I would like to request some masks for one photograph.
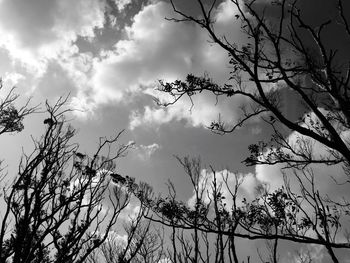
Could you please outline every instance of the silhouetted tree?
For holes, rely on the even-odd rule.
[[[15,88],[11,88],[9,92],[4,92],[3,81],[0,77],[0,92],[5,94],[1,94],[0,101],[0,135],[8,133],[18,132],[22,131],[24,127],[23,122],[24,118],[28,115],[35,112],[38,108],[38,106],[33,107],[29,105],[30,103],[30,99],[25,102],[22,106],[18,107],[19,95],[14,92]],[[0,182],[2,182],[5,176],[0,174]],[[3,161],[0,159],[0,166]],[[0,193],[0,196],[2,196],[2,193]],[[2,170],[1,166],[0,171]]]
[[[104,243],[122,210],[128,205],[131,196],[119,187],[110,184],[110,174],[115,172],[114,160],[123,156],[128,149],[128,145],[117,145],[121,132],[111,139],[101,138],[98,148],[92,158],[78,152],[78,145],[71,141],[76,132],[66,121],[64,116],[67,111],[63,108],[67,100],[61,98],[52,106],[46,103],[49,121],[45,121],[46,129],[42,137],[34,141],[34,149],[32,153],[23,155],[18,170],[18,174],[13,176],[9,175],[5,178],[13,182],[3,188],[3,196],[0,227],[0,263],[15,262],[85,262],[89,255]]]
[[[22,106],[18,107],[14,104],[18,101],[19,95],[14,92],[16,88],[11,88],[9,92],[1,96],[0,103],[0,135],[6,133],[18,132],[22,131],[24,127],[23,122],[24,117],[34,112],[38,108],[29,106],[30,99]],[[0,90],[4,89],[3,88],[3,82],[0,77]]]
[[[325,17],[324,22],[316,26],[310,24],[304,16],[300,7],[301,2],[285,0],[278,1],[230,0],[237,10],[231,23],[239,23],[247,39],[246,44],[234,43],[216,32],[214,9],[217,1],[208,2],[197,0],[200,15],[195,16],[177,8],[175,0],[170,0],[176,14],[175,18],[168,19],[177,22],[189,22],[198,25],[208,33],[212,42],[228,53],[231,72],[225,85],[217,85],[208,75],[196,76],[189,74],[185,80],[177,80],[171,83],[160,81],[159,89],[171,95],[174,99],[161,105],[168,106],[175,103],[184,96],[191,98],[204,91],[212,93],[219,98],[224,97],[242,96],[249,101],[243,108],[242,117],[237,123],[225,123],[221,120],[214,121],[209,128],[214,132],[222,134],[231,133],[252,119],[260,116],[274,130],[270,141],[253,143],[249,148],[251,155],[244,160],[246,165],[272,165],[279,164],[290,169],[299,185],[298,193],[289,183],[290,178],[286,178],[285,185],[270,192],[267,186],[261,185],[257,191],[256,200],[239,202],[236,195],[242,178],[237,178],[236,186],[229,185],[225,179],[226,188],[233,189],[230,193],[231,207],[227,206],[213,169],[214,178],[211,183],[209,203],[204,202],[197,179],[198,163],[185,160],[180,160],[191,180],[196,196],[195,205],[191,206],[175,198],[176,194],[170,193],[168,197],[142,201],[159,217],[151,219],[170,227],[174,230],[179,229],[194,231],[194,250],[191,254],[192,262],[199,262],[198,231],[217,235],[217,253],[216,262],[224,262],[222,253],[228,241],[230,249],[224,254],[230,262],[239,262],[235,248],[235,237],[256,240],[266,240],[270,242],[271,262],[278,262],[278,246],[279,240],[324,246],[333,262],[339,262],[335,250],[339,248],[350,249],[350,241],[345,224],[348,220],[350,209],[349,201],[339,197],[331,198],[324,193],[320,193],[314,179],[320,175],[314,174],[313,165],[320,165],[341,167],[336,183],[349,183],[350,169],[350,150],[349,139],[350,117],[350,72],[348,52],[341,47],[334,49],[325,32],[335,29],[342,32],[340,38],[350,40],[349,22],[345,5],[346,1],[339,0],[333,2],[337,12],[336,17]],[[304,111],[299,120],[283,111],[282,93],[288,91]],[[271,10],[279,15],[271,18],[266,15]],[[297,136],[296,140],[289,138],[290,133]],[[317,152],[317,145],[324,149]],[[176,252],[172,260],[176,262]]]
[[[124,217],[123,227],[124,231],[120,231],[120,223],[119,226],[119,230],[112,230],[107,238],[101,246],[88,258],[88,262],[92,263],[103,262],[109,263],[118,262],[124,262],[137,263],[142,262],[146,263],[159,262],[166,257],[164,231],[152,225],[152,221],[144,218],[149,215],[150,208],[140,203],[140,206],[136,205],[132,212],[128,214],[124,213]],[[134,194],[143,200],[146,199],[151,200],[153,197],[153,192],[149,185],[144,183],[136,184],[134,179],[130,177],[124,177],[115,173],[111,174],[112,182],[116,184],[130,194]],[[132,201],[138,201],[137,199]]]

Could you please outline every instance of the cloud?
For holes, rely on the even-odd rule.
[[[239,117],[239,107],[247,100],[243,97],[225,98],[223,97],[218,100],[211,94],[204,92],[190,98],[184,98],[178,101],[173,105],[165,107],[152,106],[146,105],[142,111],[138,110],[134,110],[130,116],[130,129],[134,129],[139,126],[145,125],[150,127],[155,124],[159,125],[168,123],[175,120],[175,121],[186,120],[189,125],[196,127],[208,127],[213,121],[220,120],[226,123],[234,123]],[[169,95],[157,91],[153,89],[147,89],[144,93],[151,94],[161,100],[166,101]]]
[[[105,245],[110,246],[111,249],[114,249],[114,251],[120,251],[126,247],[127,246],[128,236],[127,234],[120,234],[120,231],[116,232],[117,231],[110,230],[105,241]],[[100,235],[102,236],[101,232]]]
[[[18,0],[4,0],[0,2],[0,33],[2,37],[0,41],[0,47],[8,51],[13,61],[20,64],[29,72],[38,78],[45,73],[48,64],[50,60],[64,57],[68,57],[79,52],[78,48],[74,43],[78,35],[89,38],[94,37],[94,29],[103,27],[104,19],[104,11],[105,7],[103,1],[85,0],[70,1],[68,0],[55,0],[51,1],[41,0],[20,1]]]
[[[306,213],[310,215],[315,215],[315,209],[314,204],[318,205],[318,200],[313,200],[313,197],[305,194],[308,190],[311,193],[319,193],[325,205],[333,207],[333,203],[343,204],[345,200],[349,200],[350,196],[348,189],[348,176],[344,170],[343,164],[329,165],[320,163],[318,164],[311,164],[301,169],[297,169],[285,168],[285,164],[269,165],[256,165],[256,179],[260,182],[268,185],[270,192],[271,192],[284,186],[286,180],[290,188],[292,193],[306,196],[305,200],[300,203]],[[314,159],[321,159],[334,158],[328,147],[308,137],[302,135],[296,132],[292,132],[286,139],[293,148],[295,152],[302,152],[305,147],[309,147],[311,154]],[[343,212],[340,212],[340,216],[339,223],[342,225],[335,237],[337,242],[347,242],[345,238],[345,232],[349,225],[349,221]],[[314,129],[311,124],[316,122],[317,118],[313,113],[309,113],[310,118],[307,118],[303,126],[310,129]],[[339,126],[337,128],[341,137],[348,143],[350,136],[349,131],[345,130]],[[294,156],[289,150],[284,151]],[[341,205],[337,205],[337,209],[341,209]],[[310,230],[310,235],[315,235]],[[312,174],[314,180],[310,180]],[[309,204],[307,200],[311,200]],[[331,199],[331,202],[326,201]],[[325,111],[321,109],[325,114]]]
[[[134,88],[141,83],[151,85],[142,92],[151,96],[156,97],[164,101],[171,99],[167,94],[156,91],[154,81],[160,79],[167,81],[172,81],[178,78],[184,78],[189,72],[200,75],[207,71],[214,81],[223,84],[228,79],[228,60],[226,52],[216,45],[207,45],[208,35],[198,27],[183,23],[174,23],[164,20],[164,16],[169,17],[174,16],[170,5],[160,2],[148,6],[135,17],[133,25],[127,29],[130,40],[119,42],[116,46],[119,51],[118,58],[125,57],[120,62],[126,74],[115,74],[116,78],[120,76],[127,76],[131,71],[133,75],[127,83]],[[204,92],[192,98],[193,101],[182,99],[167,108],[163,108],[147,105],[142,109],[134,110],[130,116],[130,128],[134,129],[139,126],[156,124],[160,125],[174,120],[178,121],[184,119],[192,126],[209,126],[212,121],[219,118],[223,121],[231,123],[237,120],[239,116],[239,108],[246,99],[242,97],[223,98],[218,101],[210,94]],[[232,20],[237,12],[230,1],[224,1],[218,8],[215,14],[217,32],[230,32],[228,38],[243,39],[238,22],[232,27]],[[104,82],[112,72],[104,71]],[[143,64],[147,65],[146,69],[138,67]],[[122,93],[115,91],[120,99]],[[107,100],[114,96],[103,96]],[[110,81],[115,84],[118,81]],[[126,60],[130,62],[125,64]]]
[[[162,259],[161,259],[157,262],[160,263],[171,263],[174,261],[170,260],[172,259],[167,257]]]
[[[132,220],[136,220],[138,216],[142,213],[141,208],[137,200],[132,199],[132,200],[121,212],[119,216],[119,218],[123,220],[127,223],[128,223]]]
[[[10,72],[6,72],[4,77],[3,79],[3,83],[4,81],[5,85],[12,86],[10,87],[16,86],[19,81],[24,79],[26,77],[21,74],[14,72],[8,73]]]
[[[90,80],[91,93],[89,95],[97,105],[108,103],[120,102],[123,98],[124,94],[131,91],[139,91],[139,85],[148,85],[155,82],[158,78],[167,78],[171,75],[175,77],[184,75],[190,67],[186,66],[193,56],[195,47],[201,44],[196,35],[196,30],[193,26],[178,25],[165,20],[165,16],[171,15],[170,6],[162,1],[145,6],[134,18],[131,26],[125,28],[126,39],[118,41],[115,45],[113,50],[101,52],[101,57],[93,59],[93,73]]]
[[[109,176],[112,172],[109,170],[101,169],[96,172],[96,175],[91,178],[81,175],[81,177],[76,177],[70,184],[67,188],[67,192],[65,194],[68,196],[75,195],[80,192],[85,192],[82,201],[82,205],[88,205],[92,201],[92,197],[90,191],[94,191],[96,192],[98,188],[104,188],[107,183],[109,188],[104,194],[105,196],[97,206],[93,207],[94,210],[104,216],[107,216],[114,204],[111,203],[110,194],[112,190],[115,186],[112,181],[108,181]],[[83,190],[86,185],[89,185],[91,188]],[[121,191],[120,199],[124,193]]]
[[[256,197],[256,187],[264,183],[255,174],[251,173],[246,174],[238,173],[233,173],[227,170],[215,171],[217,185],[220,189],[223,197],[225,197],[223,201],[228,212],[233,207],[232,192],[233,192],[238,181],[240,184],[236,199],[236,203],[238,207],[242,206],[243,197],[250,202]],[[310,259],[314,262],[328,262],[329,256],[326,252],[324,246],[313,244],[303,246],[299,244],[293,244],[283,241],[279,243],[280,251],[285,251],[285,253],[279,255],[281,261],[290,263],[305,262],[300,260]],[[214,173],[203,169],[201,172],[199,182],[199,192],[203,191],[202,201],[207,204],[213,199],[213,189]],[[239,248],[238,251],[241,251],[240,255],[246,255],[253,256],[250,249],[255,249],[261,245],[264,246],[263,243],[253,242],[243,239],[239,239],[236,244]],[[187,202],[190,207],[194,207],[196,196],[194,192],[193,195],[189,198]],[[274,180],[272,177],[270,182]]]
[[[163,97],[167,95],[158,93],[154,90],[157,80],[171,81],[183,78],[189,73],[201,75],[207,71],[216,83],[222,84],[227,81],[229,75],[228,60],[226,52],[216,45],[208,44],[208,35],[200,27],[187,23],[174,23],[163,18],[175,16],[170,4],[160,1],[150,3],[134,16],[132,24],[124,29],[126,38],[117,42],[112,50],[102,51],[99,58],[95,57],[92,61],[91,74],[81,87],[74,101],[88,112],[94,112],[101,104],[127,103],[128,98],[127,94],[138,94],[142,92],[150,96]],[[238,108],[245,99],[239,98],[223,99],[216,105],[215,97],[207,93],[194,98],[195,106],[190,113],[191,101],[181,100],[171,107],[164,109],[149,105],[132,111],[130,118],[130,129],[143,125],[161,124],[176,120],[186,119],[191,126],[207,126],[220,115],[229,122],[236,120]],[[229,29],[229,36],[239,40],[242,34],[239,25],[232,26],[231,19],[238,10],[233,10],[233,4],[226,0],[217,10],[215,14],[217,20],[216,29],[221,33]],[[231,12],[227,12],[228,7]]]
[[[221,192],[225,199],[226,206],[229,212],[233,206],[232,193],[234,193],[237,182],[239,186],[236,199],[238,206],[241,206],[243,198],[249,199],[253,199],[255,196],[255,189],[259,182],[255,178],[254,174],[250,173],[246,174],[238,173],[239,174],[233,173],[227,170],[217,171],[215,173],[215,178],[213,172],[210,172],[205,169],[204,168],[201,172],[199,180],[199,193],[203,193],[202,201],[207,204],[212,200],[213,196],[213,184],[216,177],[216,183],[218,188],[221,188]],[[195,203],[196,197],[195,191],[192,196],[188,201],[189,206],[193,207]]]
[[[156,143],[155,143],[148,145],[144,145],[136,146],[137,150],[137,154],[138,158],[144,161],[149,160],[154,153],[162,147]]]
[[[120,11],[122,10],[128,5],[132,3],[132,0],[114,0],[115,3]]]
[[[71,106],[79,111],[74,112],[83,119],[89,117],[104,104],[125,103],[126,107],[129,99],[133,99],[132,95],[141,93],[150,96],[164,96],[151,91],[159,78],[169,82],[184,77],[190,72],[199,76],[208,71],[213,80],[222,84],[227,81],[229,71],[227,54],[218,45],[208,44],[208,34],[197,26],[187,23],[174,23],[163,18],[175,16],[170,4],[160,1],[152,1],[141,9],[133,18],[131,25],[124,28],[124,37],[116,42],[112,50],[102,50],[98,53],[81,52],[75,42],[79,36],[91,40],[101,37],[96,32],[104,27],[106,10],[108,6],[105,1],[79,0],[72,2],[68,0],[55,0],[51,1],[39,0],[22,1],[16,0],[3,0],[0,4],[0,47],[7,51],[14,64],[25,70],[21,75],[39,80],[26,84],[33,87],[32,92],[36,87],[51,86],[43,89],[43,95],[56,94],[63,91],[57,86],[69,87],[72,95]],[[221,100],[217,105],[214,97],[209,94],[202,94],[193,100],[196,105],[190,113],[191,102],[183,100],[167,110],[148,105],[132,111],[130,127],[134,128],[141,125],[158,124],[185,119],[192,126],[207,126],[219,116],[229,122],[237,119],[237,109],[242,99]],[[242,35],[238,24],[232,25],[231,20],[237,11],[230,1],[224,1],[215,12],[216,23],[215,28],[218,33],[230,31],[228,38],[241,39]],[[115,1],[118,10],[125,8],[132,0]],[[57,85],[46,85],[52,78]],[[19,10],[27,10],[24,14]],[[56,76],[52,70],[58,71]]]
[[[347,180],[343,169],[342,164],[333,165],[319,164],[311,164],[303,170],[304,172],[307,168],[311,169],[315,177],[315,184],[321,193],[339,198],[343,197],[339,195],[347,193],[338,190],[343,188],[336,184],[333,179],[343,182]],[[281,187],[284,183],[282,171],[286,175],[291,185],[295,189],[299,189],[299,184],[296,179],[294,173],[295,171],[291,169],[283,169],[286,164],[279,164],[275,165],[256,165],[256,175],[258,180],[270,184],[271,191]],[[292,147],[294,152],[299,153],[303,153],[306,147],[308,148],[311,154],[313,159],[334,159],[327,146],[318,142],[311,138],[294,131],[285,139]],[[316,123],[318,120],[313,112],[305,115],[302,119],[305,119],[303,126],[309,129],[315,130],[314,129],[311,123]],[[349,131],[345,130],[340,126],[334,125],[341,137],[347,142],[350,137]],[[284,148],[284,152],[289,154],[292,156],[296,156],[289,150]],[[325,114],[327,113],[324,109],[319,109]],[[268,150],[265,154],[266,156],[269,152]],[[297,174],[301,174],[300,170]]]
[[[130,128],[133,129],[141,125],[163,124],[175,120],[185,119],[191,125],[196,127],[201,126],[209,126],[213,120],[220,119],[225,122],[231,123],[237,120],[239,116],[238,112],[241,105],[246,100],[242,97],[226,98],[217,101],[215,97],[210,94],[204,92],[192,98],[193,101],[182,99],[167,108],[145,106],[143,111],[137,110],[133,111],[130,117]],[[182,78],[188,73],[192,73],[201,75],[207,71],[216,83],[222,84],[226,82],[228,74],[227,66],[228,64],[226,52],[216,45],[208,45],[207,41],[208,37],[205,32],[198,27],[192,26],[185,24],[176,24],[176,27],[181,28],[181,34],[191,35],[194,40],[191,44],[192,48],[188,48],[185,44],[177,41],[181,38],[173,28],[174,24],[168,26],[175,31],[171,33],[173,41],[177,44],[176,50],[182,49],[182,53],[178,54],[183,57],[183,62],[185,71],[172,71],[173,73],[162,78],[167,81],[171,81],[175,79],[177,74],[178,78]],[[227,39],[234,38],[236,42],[243,38],[240,29],[239,23],[232,25],[232,19],[234,19],[234,15],[238,12],[230,1],[224,1],[218,8],[215,14],[216,23],[215,26],[219,34],[230,32]],[[164,101],[169,101],[169,95],[158,92],[153,88],[149,88],[144,91],[145,93],[158,98]],[[172,55],[172,50],[169,50],[168,54]],[[135,28],[136,36],[139,31]],[[140,32],[145,32],[144,30],[140,30]],[[151,34],[155,36],[160,34]],[[142,33],[147,36],[147,33]],[[177,60],[172,61],[177,63]],[[192,101],[194,105],[192,108]]]
[[[136,141],[129,141],[127,144],[127,146],[131,149],[133,149],[132,153],[134,153],[136,158],[143,161],[148,161],[154,153],[160,149],[161,147],[159,144],[155,143],[147,145],[142,145],[144,144],[138,145],[134,142]]]
[[[301,247],[298,251],[295,251],[298,253],[294,253],[288,252],[284,259],[282,260],[285,262],[291,263],[308,262],[322,263],[325,257],[328,259],[328,258],[325,254],[325,247],[320,245],[310,244],[312,245],[306,245],[305,247]]]
[[[108,37],[97,34],[104,27],[106,10],[109,8],[105,1],[85,0],[77,0],[73,2],[68,0],[55,0],[51,1],[39,0],[20,1],[16,0],[3,0],[0,4],[0,46],[7,51],[11,60],[25,69],[23,76],[27,77],[26,73],[39,80],[26,84],[33,87],[32,92],[36,87],[50,86],[42,91],[44,96],[71,91],[71,107],[76,109],[75,114],[82,118],[88,118],[105,104],[123,103],[127,107],[135,94],[162,97],[167,95],[155,93],[154,88],[158,79],[169,81],[184,78],[189,72],[199,76],[208,72],[215,82],[222,84],[228,81],[229,72],[227,52],[217,45],[208,43],[209,38],[206,32],[197,26],[189,23],[174,23],[163,18],[175,16],[170,4],[160,1],[151,1],[134,16],[130,25],[124,28],[124,36],[116,42],[111,50],[98,50],[94,53],[82,52],[75,42],[79,36],[88,40]],[[224,121],[231,122],[237,121],[239,108],[245,101],[242,97],[224,98],[217,102],[215,97],[207,93],[203,93],[193,98],[195,105],[190,112],[191,102],[185,99],[166,109],[150,105],[140,105],[138,109],[131,111],[129,128],[133,129],[139,126],[156,124],[160,125],[175,120],[186,120],[190,126],[209,126],[211,122],[219,117]],[[216,32],[220,35],[225,34],[227,39],[240,43],[246,40],[234,15],[238,12],[230,1],[226,0],[220,4],[214,13]],[[132,0],[114,1],[119,9],[125,8]],[[68,87],[63,91],[58,86]],[[59,73],[53,75],[52,68]],[[47,85],[52,79],[55,84]],[[26,10],[24,15],[20,10]]]

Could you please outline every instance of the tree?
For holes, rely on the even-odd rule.
[[[15,106],[15,102],[19,99],[19,95],[14,93],[15,88],[11,88],[9,92],[2,97],[4,98],[0,100],[0,135],[6,133],[18,132],[22,131],[24,127],[23,122],[24,117],[34,112],[38,108],[29,106],[30,99],[24,105],[19,108]],[[0,90],[3,89],[3,83],[0,77]]]
[[[90,262],[104,262],[108,263],[117,262],[129,262],[134,263],[143,262],[147,263],[158,262],[164,258],[166,254],[164,250],[164,235],[152,226],[150,220],[146,220],[145,221],[143,211],[134,218],[130,218],[130,222],[124,224],[125,235],[112,235],[107,238],[106,242],[100,246],[93,258],[90,258]]]
[[[0,235],[0,262],[85,262],[88,257],[92,253],[105,242],[111,229],[116,223],[121,212],[129,203],[130,195],[121,188],[111,184],[109,175],[115,171],[115,160],[125,155],[128,149],[128,145],[116,145],[122,133],[121,132],[111,139],[101,138],[96,152],[91,158],[79,152],[78,145],[71,142],[76,132],[65,120],[65,114],[68,110],[63,108],[67,100],[61,98],[52,106],[46,104],[47,111],[49,116],[44,122],[46,129],[42,137],[34,141],[34,149],[32,153],[23,155],[16,177],[7,179],[14,180],[7,186],[3,187],[4,207],[1,212]],[[18,123],[22,120],[15,117],[14,121]],[[22,115],[29,112],[22,110]]]
[[[146,263],[159,262],[167,257],[164,249],[165,245],[164,232],[154,227],[151,220],[145,219],[149,214],[149,208],[140,203],[140,206],[136,205],[133,212],[127,214],[127,218],[124,222],[123,227],[124,231],[116,231],[112,230],[103,244],[88,257],[88,262],[92,263],[103,262],[109,263],[118,262],[128,262],[135,263],[142,262]],[[131,194],[134,194],[143,200],[147,198],[147,199],[151,200],[153,193],[149,185],[144,183],[136,184],[134,179],[128,176],[124,177],[118,174],[111,174],[113,182]]]
[[[15,86],[9,90],[11,91],[5,93],[0,100],[0,135],[8,133],[20,132],[24,129],[23,121],[26,116],[35,112],[38,108],[38,106],[33,107],[29,106],[30,102],[30,99],[26,101],[23,106],[19,107],[16,105],[19,98],[19,95],[15,93]],[[3,82],[0,77],[0,92],[4,91]],[[2,182],[5,176],[0,174],[0,182]],[[0,159],[0,166],[2,162]],[[0,170],[1,172],[1,167]],[[0,195],[1,197],[1,192]]]
[[[349,183],[350,169],[350,149],[349,138],[350,116],[350,71],[348,54],[345,50],[335,49],[326,38],[326,32],[335,28],[342,31],[342,38],[350,39],[350,27],[344,0],[333,1],[337,12],[336,17],[326,18],[324,22],[316,26],[310,24],[303,15],[300,2],[285,0],[278,1],[230,0],[237,10],[232,23],[239,23],[248,40],[245,44],[231,42],[224,36],[217,35],[215,27],[214,10],[218,1],[205,2],[201,0],[196,0],[201,15],[193,16],[177,8],[175,0],[170,0],[177,17],[168,19],[177,22],[189,22],[198,25],[208,33],[212,42],[227,52],[231,71],[226,84],[218,86],[208,75],[196,76],[189,74],[185,80],[177,80],[170,83],[161,81],[158,89],[171,95],[174,99],[161,105],[168,106],[175,103],[184,96],[191,98],[200,92],[207,91],[218,97],[244,96],[250,102],[242,108],[242,118],[236,123],[227,124],[219,120],[213,122],[209,128],[214,132],[222,134],[232,133],[253,118],[261,117],[272,128],[273,134],[269,141],[258,142],[249,146],[251,154],[243,161],[247,165],[282,165],[292,171],[299,185],[299,192],[289,184],[290,177],[286,178],[285,185],[270,192],[267,186],[261,185],[257,191],[256,199],[238,204],[237,193],[242,178],[237,178],[236,186],[228,185],[226,180],[221,180],[230,190],[231,208],[225,205],[224,198],[213,169],[209,203],[202,202],[202,189],[195,175],[198,171],[198,162],[192,162],[187,159],[180,160],[190,178],[197,197],[193,207],[176,199],[174,193],[170,193],[168,197],[155,200],[142,200],[159,218],[154,220],[172,228],[194,231],[194,243],[198,244],[198,232],[216,234],[218,241],[218,251],[223,252],[225,241],[230,242],[231,252],[225,252],[231,262],[239,262],[234,246],[236,237],[270,241],[271,261],[278,262],[278,245],[280,240],[305,244],[315,244],[324,246],[333,262],[339,262],[336,253],[337,248],[350,249],[350,241],[345,225],[350,214],[349,200],[345,200],[341,197],[331,198],[319,191],[314,179],[321,175],[314,174],[313,165],[338,166],[342,168],[335,184]],[[283,111],[281,94],[287,90],[292,94],[304,110],[297,120]],[[192,262],[199,262],[199,248],[197,244]],[[265,15],[272,9],[279,14],[278,17],[269,17]],[[296,140],[291,139],[290,134],[295,135]],[[172,261],[176,262],[176,252]],[[216,262],[225,261],[223,257]],[[315,149],[316,145],[322,149]]]

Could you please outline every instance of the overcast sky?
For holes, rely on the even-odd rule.
[[[224,136],[215,135],[205,128],[220,115],[223,120],[233,122],[239,118],[241,105],[246,101],[241,98],[222,98],[218,101],[210,94],[202,93],[194,98],[194,106],[191,111],[191,102],[185,99],[167,108],[161,108],[154,104],[153,96],[165,97],[155,91],[160,79],[170,81],[184,78],[188,72],[199,75],[207,73],[221,85],[229,79],[228,59],[226,53],[208,41],[208,35],[198,27],[188,23],[173,23],[163,18],[175,16],[168,1],[111,0],[0,0],[0,72],[6,88],[16,86],[23,99],[33,97],[32,104],[42,103],[47,99],[52,102],[60,96],[70,95],[70,106],[76,110],[71,120],[78,133],[76,140],[80,142],[82,151],[90,153],[95,149],[100,136],[111,136],[121,130],[126,129],[121,142],[135,141],[136,145],[127,157],[118,161],[118,168],[121,173],[149,183],[158,191],[164,191],[168,179],[173,181],[183,199],[190,199],[192,192],[184,172],[173,156],[201,156],[204,167],[211,165],[218,171],[226,170],[247,175],[247,182],[244,186],[245,196],[252,196],[257,182],[266,181],[276,186],[281,182],[279,167],[245,167],[241,162],[248,154],[248,145],[266,137],[269,131],[262,121],[256,120],[232,134]],[[23,146],[26,153],[32,149],[30,134],[38,138],[44,128],[42,115],[35,115],[26,119],[24,132],[18,135],[2,136],[1,141],[1,159],[5,159],[8,169],[13,172]],[[240,30],[239,25],[232,22],[237,11],[229,1],[219,1],[214,13],[217,32],[238,43],[243,43],[247,40]],[[196,10],[195,1],[178,0],[179,7],[195,14]],[[320,188],[328,189],[326,181]],[[310,5],[304,10],[311,12]],[[321,0],[329,4],[332,0]],[[295,110],[290,104],[291,111]]]

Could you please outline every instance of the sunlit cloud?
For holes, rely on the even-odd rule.
[[[78,35],[83,37],[90,38],[95,37],[94,29],[103,27],[104,19],[104,10],[105,6],[103,1],[86,0],[70,1],[65,0],[61,1],[44,1],[40,0],[26,1],[3,0],[0,4],[0,33],[2,37],[0,41],[0,47],[8,51],[13,61],[21,65],[31,74],[35,77],[40,77],[45,73],[49,60],[67,58],[79,52],[78,48],[74,43]],[[11,18],[16,17],[16,19]]]
[[[123,10],[125,7],[131,3],[132,3],[132,0],[114,0],[114,1],[117,6],[119,10]]]
[[[24,79],[26,77],[16,72],[10,72],[12,73],[7,72],[3,78],[3,82],[7,85],[12,86],[16,86],[19,81]]]
[[[0,4],[0,32],[2,36],[0,46],[9,52],[11,59],[25,69],[27,74],[35,79],[51,78],[51,76],[44,77],[50,64],[58,65],[65,73],[57,83],[64,85],[68,82],[71,90],[71,105],[78,117],[89,119],[103,104],[128,103],[126,94],[137,94],[144,93],[144,96],[165,96],[148,91],[160,80],[169,81],[185,77],[188,72],[199,75],[209,72],[214,81],[223,84],[227,79],[229,70],[227,54],[218,46],[208,44],[208,35],[196,26],[184,23],[174,23],[163,18],[175,16],[171,4],[160,1],[152,1],[141,9],[133,18],[131,24],[123,29],[125,37],[117,41],[111,50],[100,50],[99,55],[81,51],[75,42],[79,36],[91,41],[99,36],[95,33],[104,27],[107,4],[103,1],[81,0],[72,2],[67,0],[46,2],[35,0],[25,4],[15,1],[4,0]],[[175,120],[187,119],[189,126],[207,126],[219,117],[228,122],[236,121],[238,108],[244,99],[238,98],[216,102],[215,98],[207,94],[202,94],[194,99],[195,107],[191,108],[191,102],[185,99],[168,109],[159,108],[153,105],[148,105],[143,108],[131,110],[130,121],[130,129],[143,125],[162,124]],[[215,29],[219,32],[229,32],[226,37],[240,39],[242,34],[238,23],[232,27],[231,20],[237,12],[230,1],[223,1],[214,13],[216,21]],[[118,9],[122,10],[131,3],[131,0],[115,1]],[[8,16],[15,16],[23,7],[28,11],[13,22]],[[33,81],[31,87],[32,92],[35,88],[43,81]],[[59,93],[49,92],[47,87],[45,95]],[[50,89],[58,89],[54,84]]]
[[[88,82],[78,92],[79,102],[86,112],[93,112],[102,104],[124,103],[126,98],[125,94],[143,92],[149,96],[163,97],[167,95],[158,93],[154,89],[158,80],[171,81],[180,78],[184,78],[188,72],[200,75],[209,72],[214,81],[223,84],[226,80],[229,72],[227,55],[220,47],[213,45],[208,45],[208,36],[198,27],[184,23],[174,23],[163,18],[174,16],[172,8],[167,2],[153,2],[146,6],[133,18],[133,22],[130,26],[125,28],[126,38],[117,42],[112,50],[101,51],[101,58],[93,58],[91,75]],[[189,100],[181,100],[175,105],[166,109],[157,107],[153,105],[147,105],[143,108],[133,110],[130,116],[130,128],[133,129],[138,126],[155,124],[159,125],[175,120],[186,119],[191,126],[209,126],[212,121],[220,117],[229,122],[236,120],[238,115],[236,112],[244,99],[238,98],[228,100],[224,99],[217,102],[215,98],[209,94],[202,94],[194,99],[194,108]],[[214,16],[218,20],[216,28],[223,31],[229,26],[229,21],[237,10],[232,14],[227,13],[227,4],[232,10],[233,6],[229,1],[219,6]],[[230,36],[237,37],[241,35],[238,25],[232,28],[230,23]]]

